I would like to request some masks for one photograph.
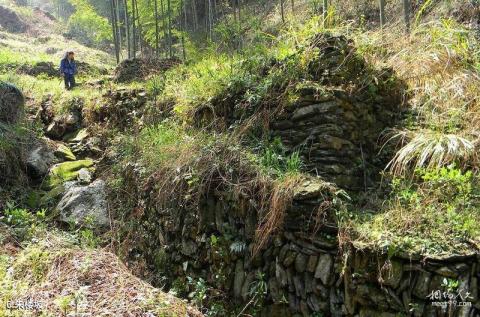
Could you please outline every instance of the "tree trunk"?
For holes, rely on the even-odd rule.
[[[380,19],[380,25],[382,29],[384,27],[386,23],[385,12],[385,0],[379,0]]]
[[[168,33],[166,19],[165,8],[164,4],[164,0],[161,0],[160,5],[161,3],[161,9],[162,21],[164,37],[164,49],[165,57],[168,57]]]
[[[132,10],[132,57],[135,58],[136,56],[136,52],[137,48],[136,43],[136,27],[135,18],[136,20],[135,13],[135,0],[131,0]]]
[[[234,4],[233,8],[234,10],[233,14],[234,12],[234,16],[235,28],[236,26],[238,21],[237,17],[238,5],[238,0],[234,0]]]
[[[238,44],[237,48],[240,49],[243,47],[242,28],[242,23],[241,12],[242,4],[241,0],[237,0],[238,14]]]
[[[216,0],[213,0],[213,21],[215,24],[218,15],[217,12],[217,4]]]
[[[119,51],[117,35],[117,28],[115,11],[115,7],[114,0],[111,0],[110,2],[111,12],[111,16],[112,32],[115,50],[115,55],[117,64],[118,64],[120,60],[119,55]]]
[[[154,5],[155,23],[155,44],[156,56],[158,59],[159,55],[159,34],[158,15],[158,0],[154,0]]]
[[[180,16],[182,16],[182,12],[183,10],[183,15],[184,17],[182,25],[182,33],[181,37],[182,45],[182,49],[183,61],[186,61],[186,57],[185,40],[185,34],[187,31],[187,27],[186,29],[187,23],[187,16],[186,5],[185,0],[181,0],[180,6],[181,6],[180,12],[181,10]]]
[[[294,7],[295,9],[295,5],[294,0],[291,0],[291,10],[293,15],[295,11]]]
[[[327,25],[328,9],[328,0],[323,0],[323,24],[325,28]]]
[[[123,0],[124,8],[125,29],[126,39],[127,55],[130,60],[131,57],[131,49],[130,30],[130,24],[128,10],[128,5],[127,0]]]
[[[195,32],[198,28],[198,15],[197,11],[196,0],[192,0],[193,19],[193,29]]]
[[[115,9],[116,22],[116,26],[118,35],[117,36],[119,51],[120,59],[122,59],[122,38],[123,40],[121,29],[120,9],[120,6],[119,1],[121,0],[115,0],[114,2],[115,6],[114,11]]]
[[[135,0],[135,6],[137,22],[137,32],[139,48],[139,50],[142,56],[143,54],[142,35],[142,29],[141,25],[139,12],[138,8],[138,4],[137,0]]]
[[[204,12],[205,20],[204,22],[206,38],[208,41],[209,37],[209,2],[210,2],[209,0],[205,0],[204,3]]]
[[[405,22],[406,32],[409,33],[410,31],[410,1],[408,0],[403,0],[404,18]]]
[[[168,29],[169,47],[169,57],[172,58],[173,56],[172,37],[172,27],[171,8],[171,0],[167,0],[168,19]]]
[[[282,22],[285,23],[284,7],[284,0],[280,0],[281,10],[281,14]]]
[[[213,27],[213,15],[212,0],[208,0],[208,11],[209,29],[209,37],[212,41],[213,37],[212,31]]]

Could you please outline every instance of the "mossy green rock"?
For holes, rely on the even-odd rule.
[[[86,129],[81,129],[74,132],[68,134],[64,136],[63,140],[66,142],[80,142],[82,141],[89,136],[89,134]]]
[[[54,165],[51,169],[42,186],[44,188],[49,190],[67,181],[75,180],[77,178],[79,171],[83,168],[88,168],[93,166],[94,164],[93,160],[89,159],[83,159],[85,160],[69,161]]]
[[[73,153],[70,148],[62,144],[60,144],[57,148],[54,153],[56,157],[62,160],[69,161],[75,161],[76,159],[75,155]]]

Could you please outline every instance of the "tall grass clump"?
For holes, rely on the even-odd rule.
[[[475,154],[475,145],[470,141],[462,137],[452,134],[446,134],[424,130],[414,131],[416,132],[404,131],[395,134],[391,139],[398,139],[403,146],[397,151],[387,167],[391,170],[394,175],[405,174],[419,168],[436,169],[453,164],[457,164],[464,166],[471,164]]]
[[[473,133],[473,127],[478,124],[480,117],[478,113],[480,102],[478,98],[480,94],[480,79],[478,67],[480,60],[480,44],[473,31],[450,19],[420,24],[408,37],[404,36],[393,27],[386,32],[379,32],[373,31],[355,34],[355,38],[360,51],[369,62],[380,67],[387,66],[393,68],[400,79],[406,82],[409,88],[405,93],[405,97],[417,117],[420,126],[437,131],[467,135]]]

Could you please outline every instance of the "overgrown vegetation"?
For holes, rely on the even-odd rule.
[[[240,22],[238,8],[225,7],[225,12],[203,30],[180,29],[181,20],[174,21],[173,34],[161,34],[160,45],[166,56],[173,40],[176,54],[180,55],[182,39],[188,55],[184,63],[142,82],[133,82],[127,88],[146,87],[148,95],[147,111],[123,131],[101,127],[101,122],[92,122],[109,145],[101,159],[100,176],[109,179],[117,224],[109,235],[114,246],[131,241],[124,238],[140,228],[146,200],[154,200],[154,207],[163,211],[173,206],[192,212],[199,209],[204,198],[214,191],[226,191],[237,197],[247,197],[259,216],[251,255],[258,255],[274,234],[282,229],[297,186],[305,179],[323,180],[307,173],[303,159],[297,150],[289,150],[269,132],[269,123],[274,116],[294,105],[303,90],[307,89],[322,97],[337,89],[367,95],[373,104],[379,89],[397,91],[403,89],[402,120],[380,140],[391,160],[385,167],[381,184],[365,185],[362,190],[334,198],[343,200],[328,211],[336,214],[324,216],[338,221],[341,245],[380,250],[391,256],[400,253],[434,256],[478,252],[480,244],[480,207],[478,146],[480,141],[477,129],[480,119],[480,44],[477,35],[462,24],[460,18],[432,18],[450,10],[445,3],[434,7],[431,0],[418,7],[410,35],[405,34],[404,26],[392,23],[381,30],[375,27],[377,16],[368,16],[377,1],[365,1],[360,8],[353,2],[343,2],[329,8],[327,23],[318,15],[320,8],[318,3],[297,2],[298,12],[307,7],[317,14],[295,21],[295,14],[281,20],[276,4],[260,17],[248,9]],[[0,239],[18,247],[18,242],[38,239],[43,242],[28,242],[24,250],[0,256],[1,297],[3,301],[30,290],[56,294],[54,312],[60,314],[77,313],[78,306],[88,299],[77,280],[69,284],[65,276],[79,270],[85,279],[92,279],[104,261],[112,261],[111,254],[94,250],[105,243],[91,229],[71,229],[67,237],[47,234],[46,212],[2,202],[6,207],[0,215]],[[73,45],[78,57],[99,68],[113,66],[111,56],[53,35],[32,41],[29,37],[0,32],[0,80],[16,84],[31,98],[30,111],[49,95],[57,115],[65,113],[80,99],[85,115],[106,106],[102,94],[120,87],[112,83],[85,85],[71,92],[63,91],[60,78],[28,75],[21,72],[21,66],[34,66],[37,62],[50,61],[57,65],[65,45]],[[74,2],[68,25],[70,31],[82,36],[89,45],[107,44],[112,38],[103,7],[86,0]],[[192,277],[168,284],[181,295],[190,297],[195,304],[212,316],[226,315],[225,306],[208,299],[218,282]],[[246,243],[212,235],[207,238],[216,258],[212,266],[218,280],[227,278],[220,258],[246,251]],[[341,49],[346,53],[332,68],[322,64],[321,46],[326,34],[342,34],[353,41]],[[138,1],[144,49],[152,54],[155,44],[153,2]],[[267,291],[267,283],[260,272],[249,289],[249,313],[256,314],[261,310]],[[169,299],[139,283],[147,298],[135,307],[164,314]],[[42,183],[49,188],[77,177],[70,171],[52,169],[53,174]],[[42,288],[33,282],[57,282],[53,277],[58,273],[68,292],[57,297],[58,290]],[[0,164],[11,157],[1,156],[14,145],[0,125]],[[101,302],[111,309],[107,302],[122,295],[107,286]],[[118,263],[111,269],[131,283],[138,283]],[[18,135],[23,129],[42,136],[41,128],[25,126],[11,133]],[[165,255],[156,250],[154,265],[165,267]],[[97,79],[97,71],[80,74],[81,82]],[[88,168],[95,163],[89,160],[66,164]],[[324,184],[328,193],[340,193],[333,184]],[[137,252],[136,248],[128,245],[120,251]],[[184,315],[184,304],[174,308]],[[168,23],[168,15],[164,13],[160,22]],[[24,17],[34,13],[24,9]],[[173,27],[162,24],[162,31]],[[391,14],[398,8],[390,6]],[[317,74],[316,69],[327,70]]]
[[[353,228],[358,234],[353,242],[358,247],[369,247],[378,248],[385,251],[390,255],[400,252],[407,252],[413,254],[434,255],[460,254],[479,247],[478,236],[480,232],[477,224],[480,219],[479,209],[480,205],[478,186],[478,178],[471,171],[463,172],[451,165],[443,168],[417,169],[412,180],[411,176],[394,178],[392,184],[392,194],[381,213],[368,215],[361,218],[354,218],[351,222],[347,221],[346,228]]]
[[[25,243],[23,250],[10,245],[11,254],[5,252],[3,247],[0,256],[0,314],[8,316],[33,316],[39,311],[47,315],[63,316],[86,313],[94,315],[103,314],[113,314],[136,313],[155,314],[163,316],[185,316],[187,311],[195,313],[193,309],[187,307],[184,303],[170,295],[163,293],[144,282],[133,276],[127,270],[112,253],[80,246],[76,236],[54,231],[47,232],[41,231],[36,234],[35,239]],[[8,309],[20,301],[29,301],[35,307],[31,311],[13,310]]]

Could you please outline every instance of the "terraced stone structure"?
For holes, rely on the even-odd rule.
[[[323,177],[307,179],[296,187],[292,205],[287,208],[283,225],[261,250],[256,253],[255,232],[262,224],[265,215],[259,214],[258,202],[247,193],[229,191],[213,183],[195,208],[174,200],[158,203],[154,183],[140,184],[141,168],[131,164],[124,172],[129,188],[142,188],[135,195],[141,197],[133,208],[140,226],[128,236],[134,242],[133,255],[147,260],[147,265],[167,280],[167,286],[188,285],[188,278],[203,279],[229,305],[240,307],[251,305],[257,285],[266,285],[267,291],[257,316],[358,316],[362,317],[427,316],[480,316],[480,300],[478,296],[478,280],[480,276],[480,258],[476,254],[438,258],[426,258],[416,254],[389,253],[385,250],[370,250],[339,240],[334,204],[339,186],[354,191],[373,184],[380,168],[386,167],[386,160],[378,155],[381,145],[378,141],[385,129],[393,126],[400,115],[401,83],[390,86],[380,85],[372,78],[395,78],[391,71],[385,70],[378,74],[369,69],[365,62],[356,58],[352,43],[341,37],[318,37],[314,41],[318,47],[319,58],[309,66],[310,74],[317,84],[298,87],[296,100],[290,105],[274,110],[276,114],[268,124],[272,135],[278,136],[291,151],[299,151],[312,173]],[[196,120],[210,124],[221,117],[223,128],[234,125],[246,118],[245,109],[239,109],[234,95],[212,101],[214,115],[203,109],[196,113]],[[455,308],[449,296],[455,296],[458,304]]]
[[[480,258],[476,254],[438,258],[425,258],[420,256],[399,253],[389,258],[386,252],[358,249],[353,245],[339,245],[335,223],[318,212],[320,206],[331,206],[333,197],[332,193],[324,184],[310,180],[297,187],[293,204],[287,211],[284,228],[257,254],[253,256],[255,230],[259,224],[256,208],[247,197],[236,197],[230,193],[215,192],[205,199],[197,212],[176,207],[159,212],[153,207],[153,197],[143,201],[146,207],[142,219],[143,227],[132,235],[149,264],[172,284],[187,284],[187,277],[204,279],[212,287],[235,300],[227,304],[246,305],[251,299],[255,285],[262,282],[266,283],[267,289],[261,316],[360,316],[365,317],[380,316],[384,317],[405,316],[445,316],[445,309],[454,312],[451,316],[480,316],[480,303],[478,281],[480,277]],[[453,307],[448,296],[455,296],[455,300],[465,306]],[[146,232],[151,239],[142,239],[141,234]]]

